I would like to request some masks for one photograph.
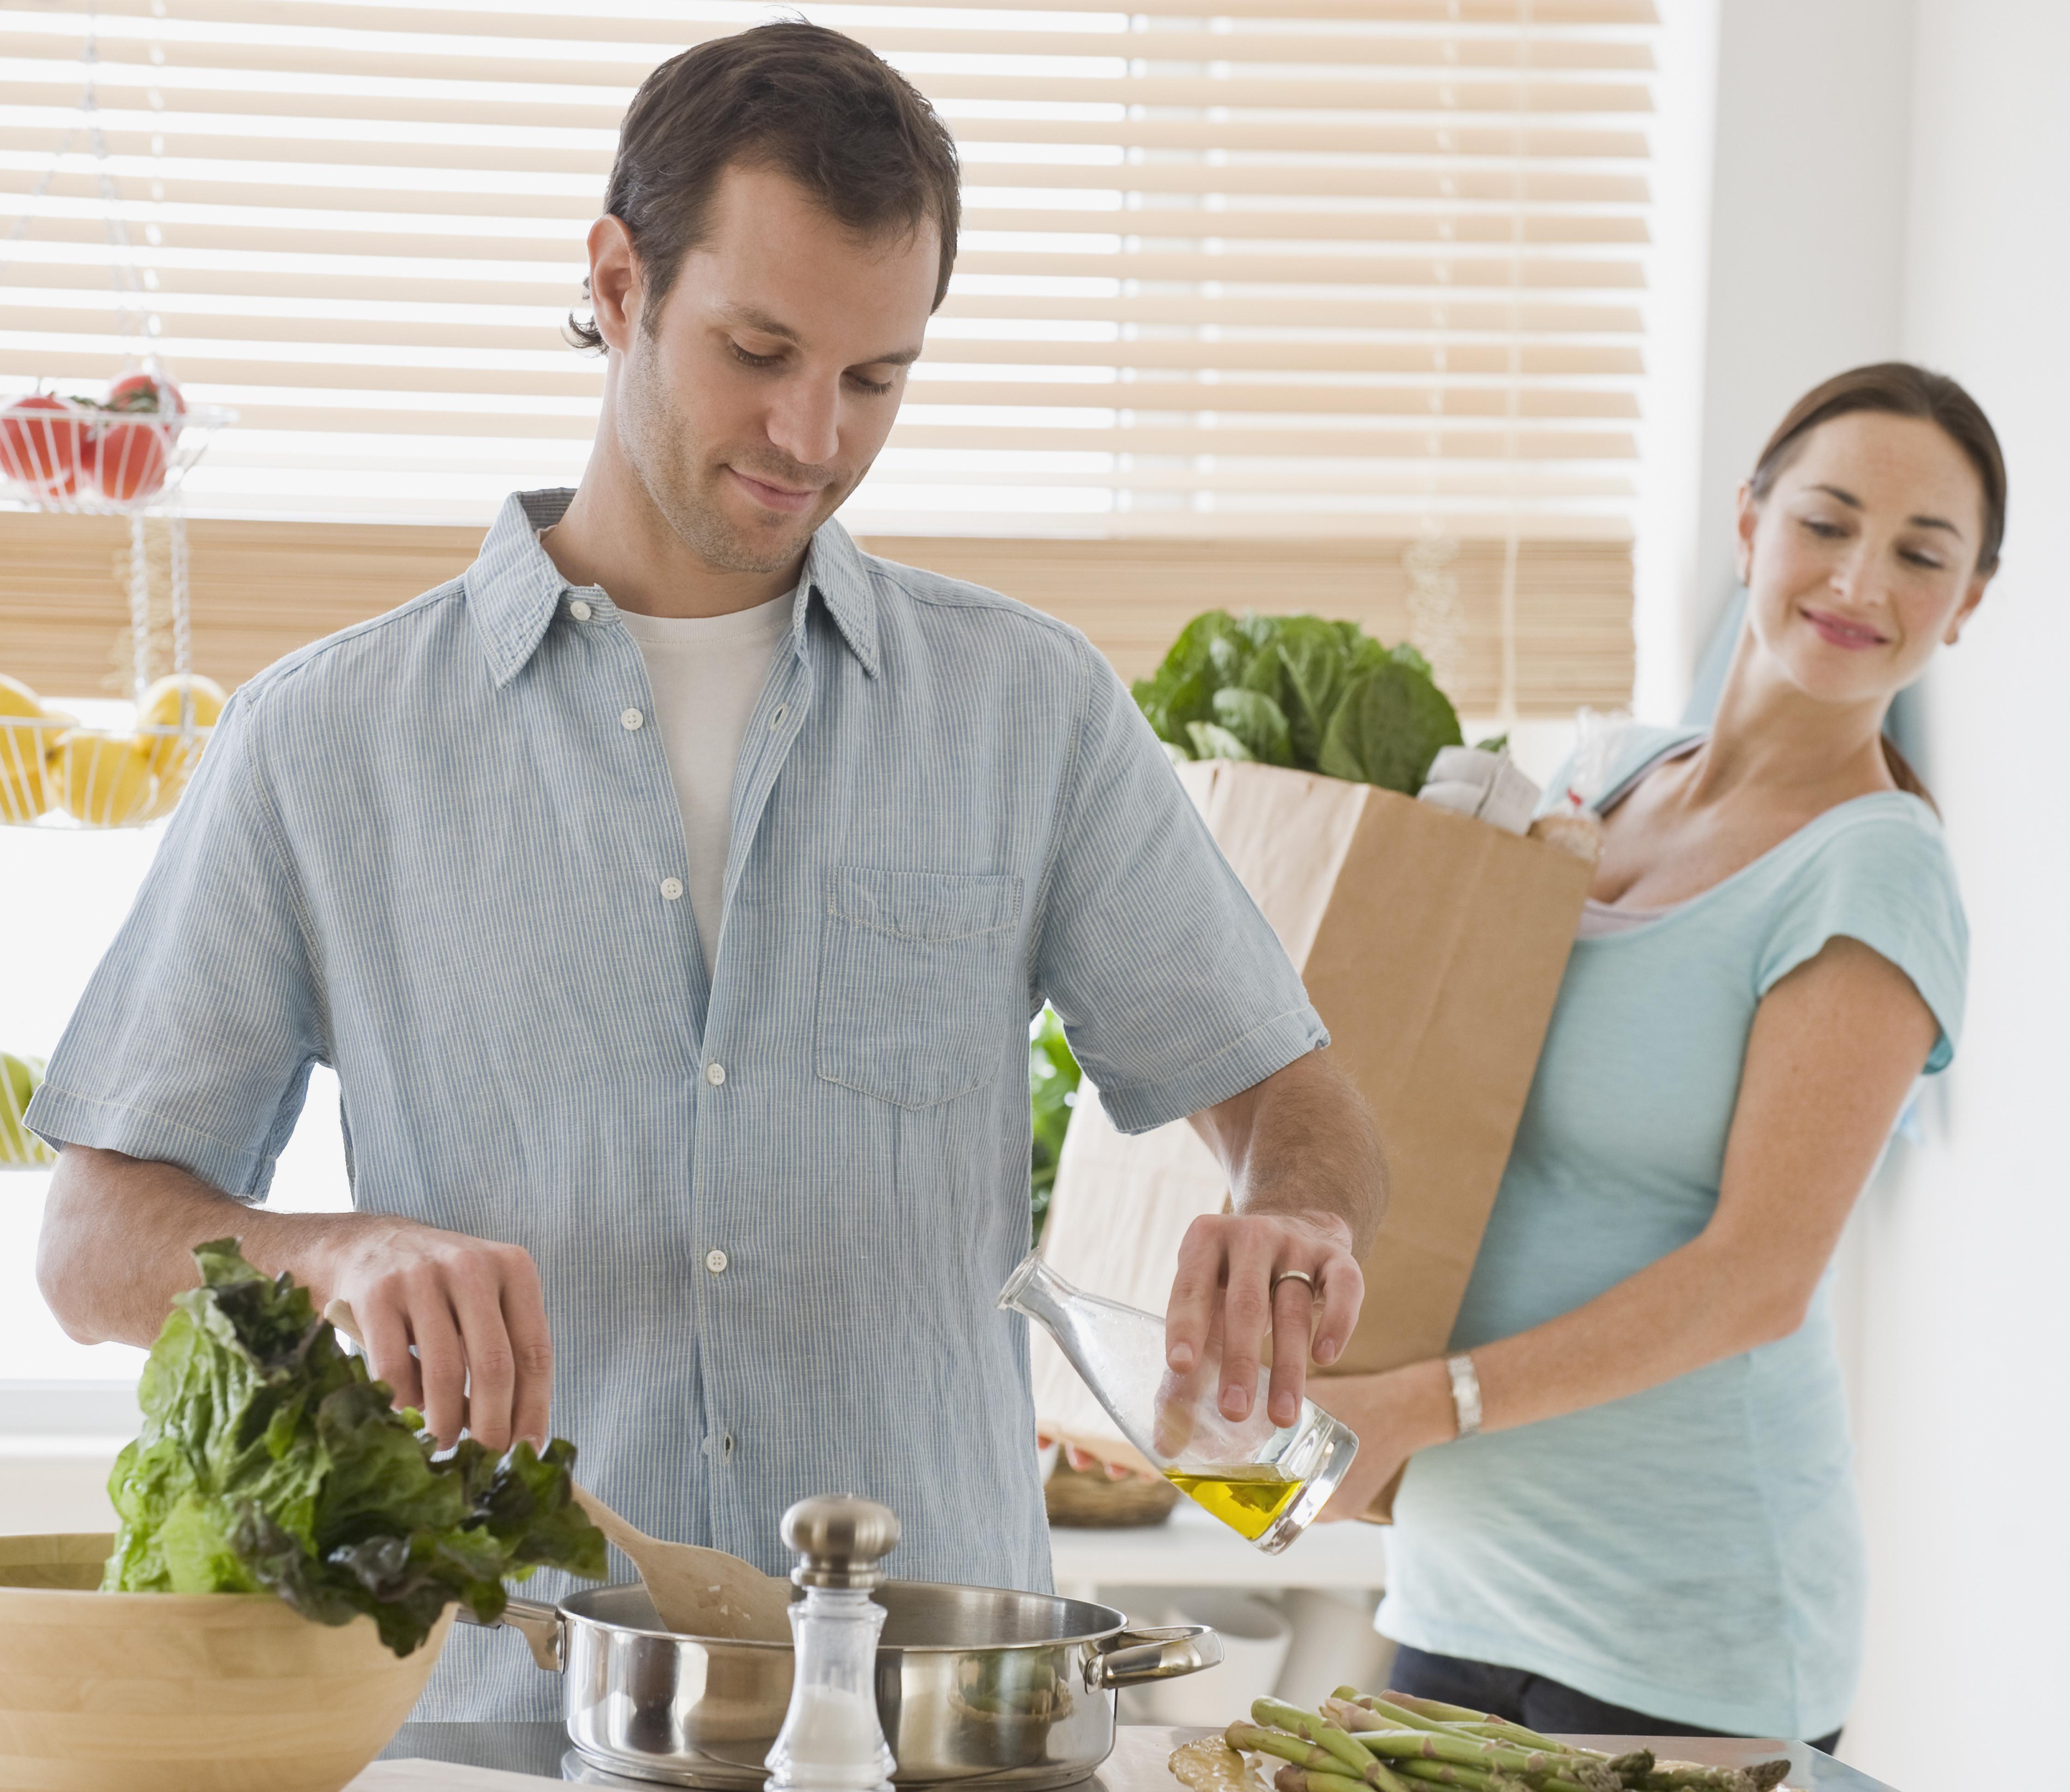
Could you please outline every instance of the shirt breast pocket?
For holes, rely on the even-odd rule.
[[[1015,959],[1023,887],[1020,878],[843,867],[830,873],[816,1021],[816,1069],[820,1078],[905,1108],[928,1107],[984,1086],[1000,1071],[1021,978]]]

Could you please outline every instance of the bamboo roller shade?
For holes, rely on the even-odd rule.
[[[878,538],[864,541],[873,552],[1000,589],[1082,628],[1127,678],[1148,673],[1190,616],[1216,606],[1355,618],[1385,640],[1406,638],[1411,628],[1403,541],[1378,538],[1281,542]],[[482,531],[472,528],[196,520],[190,524],[195,665],[230,685],[310,640],[378,614],[463,571],[477,551]],[[112,518],[0,513],[0,668],[52,698],[120,693],[117,644],[129,622],[121,574],[128,558],[127,525]],[[1632,674],[1630,546],[1622,541],[1535,538],[1520,544],[1515,598],[1518,710],[1526,715],[1564,715],[1583,702],[1606,708],[1629,701]],[[1460,631],[1449,688],[1462,710],[1485,716],[1495,711],[1500,673],[1503,542],[1468,539],[1448,570],[1457,581]]]
[[[1387,537],[1520,514],[1528,538],[1566,538],[1574,519],[1622,523],[1638,446],[1655,7],[1649,0],[1157,0],[1059,14],[1021,0],[922,0],[896,11],[809,0],[808,17],[861,37],[938,104],[963,155],[967,224],[957,272],[885,455],[853,508],[857,528],[889,534]],[[193,477],[197,509],[428,525],[481,512],[484,488],[571,481],[594,423],[600,370],[560,343],[626,100],[649,70],[685,47],[739,28],[738,9],[714,0],[562,10],[313,0],[110,0],[97,7],[95,113],[161,354],[194,398],[240,411]],[[26,222],[0,285],[0,386],[39,378],[90,390],[127,354],[94,165],[75,158],[38,197],[44,170],[27,158],[0,172],[0,230]],[[0,55],[10,69],[0,152],[31,159],[54,145],[80,91],[81,3],[0,10]]]

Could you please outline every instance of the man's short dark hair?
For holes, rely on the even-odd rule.
[[[661,63],[643,82],[624,117],[603,210],[624,223],[639,257],[645,288],[644,325],[650,329],[678,273],[681,257],[703,239],[710,201],[724,170],[734,164],[773,169],[794,181],[836,220],[861,235],[910,233],[931,219],[940,234],[940,262],[935,302],[939,306],[953,268],[960,216],[959,164],[952,139],[926,98],[874,53],[845,35],[802,22],[775,22],[706,43]],[[592,318],[570,317],[569,332],[578,346],[599,350],[604,346]]]

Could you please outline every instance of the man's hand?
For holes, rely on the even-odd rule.
[[[1364,1291],[1359,1263],[1377,1229],[1385,1202],[1384,1164],[1369,1110],[1319,1051],[1292,1063],[1246,1091],[1192,1117],[1196,1129],[1217,1153],[1229,1176],[1236,1211],[1195,1220],[1182,1245],[1167,1319],[1168,1366],[1179,1377],[1191,1373],[1216,1339],[1222,1348],[1218,1409],[1233,1423],[1250,1415],[1266,1336],[1274,1340],[1267,1412],[1275,1426],[1291,1425],[1298,1416],[1310,1358],[1326,1367],[1342,1353],[1357,1319]]]
[[[364,1337],[372,1372],[392,1389],[398,1403],[418,1407],[441,1444],[458,1442],[462,1429],[498,1454],[521,1438],[542,1447],[547,1434],[553,1352],[537,1269],[523,1249],[401,1221],[366,1215],[366,1224],[329,1242],[322,1269],[324,1297],[349,1302]]]
[[[440,1230],[392,1215],[276,1213],[243,1205],[177,1166],[72,1145],[62,1151],[47,1200],[37,1267],[42,1293],[69,1336],[83,1343],[115,1340],[148,1347],[157,1337],[174,1294],[196,1283],[192,1247],[209,1239],[236,1234],[248,1260],[268,1274],[292,1273],[321,1311],[334,1298],[350,1302],[367,1340],[372,1373],[389,1383],[400,1403],[419,1406],[441,1443],[457,1442],[464,1426],[486,1447],[500,1454],[519,1437],[543,1443],[548,1431],[552,1352],[538,1273],[520,1247]]]
[[[1340,1355],[1356,1323],[1363,1299],[1363,1276],[1351,1250],[1351,1229],[1341,1218],[1319,1214],[1285,1216],[1235,1214],[1199,1217],[1192,1222],[1181,1246],[1167,1323],[1168,1365],[1182,1377],[1193,1369],[1218,1332],[1222,1346],[1218,1406],[1225,1418],[1239,1423],[1251,1413],[1265,1339],[1272,1339],[1272,1362],[1267,1413],[1275,1426],[1291,1426],[1299,1415],[1309,1358],[1326,1367]],[[1315,1293],[1299,1279],[1278,1279],[1297,1270],[1311,1277]]]

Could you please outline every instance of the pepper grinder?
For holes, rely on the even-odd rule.
[[[805,1596],[788,1608],[796,1653],[793,1684],[785,1720],[764,1764],[771,1770],[766,1792],[893,1792],[889,1782],[897,1764],[882,1731],[874,1688],[877,1644],[886,1614],[869,1596],[883,1578],[881,1564],[899,1540],[897,1516],[882,1504],[844,1495],[816,1496],[795,1504],[783,1516],[780,1535],[799,1559],[791,1577]]]

